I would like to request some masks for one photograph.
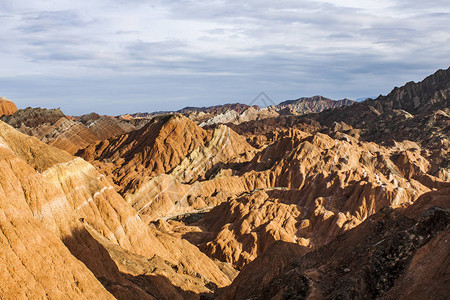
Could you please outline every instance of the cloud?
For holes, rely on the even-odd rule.
[[[25,14],[22,19],[23,25],[19,26],[17,29],[23,33],[32,33],[47,32],[57,30],[64,30],[68,28],[75,27],[84,26],[86,23],[82,21],[81,17],[76,13],[72,11],[43,11],[41,12]]]
[[[147,111],[163,109],[164,105],[174,107],[200,104],[204,105],[250,99],[262,89],[278,100],[318,94],[334,98],[352,97],[356,98],[388,92],[392,87],[410,80],[419,80],[436,69],[448,67],[448,55],[450,48],[450,32],[446,29],[450,10],[443,0],[430,2],[397,0],[364,1],[348,0],[298,1],[288,0],[273,1],[261,0],[238,1],[224,0],[175,1],[113,0],[85,1],[53,0],[45,1],[16,0],[2,2],[0,37],[2,41],[0,83],[1,94],[17,101],[19,106],[45,106],[57,103],[69,113],[79,113],[94,110],[118,113],[126,109]],[[125,108],[121,101],[135,104]],[[117,105],[104,105],[112,101],[117,101]]]

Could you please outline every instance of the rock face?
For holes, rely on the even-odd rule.
[[[125,122],[113,117],[103,116],[93,113],[86,115],[82,116],[79,121],[87,127],[92,132],[98,137],[98,140],[103,140],[129,132],[135,130],[139,128],[128,122]]]
[[[10,115],[14,114],[17,110],[17,108],[15,104],[11,101],[5,98],[1,97],[0,98],[0,116],[5,115]]]
[[[87,267],[75,258],[63,244],[61,237],[69,234],[67,227],[72,227],[74,231],[82,228],[70,217],[62,216],[58,210],[67,204],[58,200],[61,195],[37,170],[43,171],[57,161],[63,161],[68,159],[68,155],[63,153],[56,153],[41,152],[42,148],[38,141],[20,134],[2,122],[0,122],[0,151],[1,177],[0,202],[2,214],[0,224],[2,240],[1,244],[2,268],[2,288],[0,292],[1,297],[13,298],[20,297],[36,298],[43,297],[58,298],[66,296],[88,298],[98,295],[107,298],[113,298],[101,285]],[[42,159],[34,160],[33,157],[38,153],[42,153]],[[60,227],[56,222],[62,221],[67,221],[64,227]],[[106,265],[101,269],[105,270]]]
[[[54,124],[47,123],[34,127],[29,127],[25,125],[20,126],[18,130],[29,135],[34,136],[50,145],[66,151],[71,154],[77,152],[80,148],[85,147],[99,139],[97,135],[96,135],[85,126],[73,120],[71,120],[65,117],[60,117]]]
[[[293,111],[298,114],[318,113],[325,110],[337,108],[345,106],[349,106],[357,102],[347,99],[337,100],[333,100],[320,96],[315,96],[313,97],[303,97],[296,100],[289,100],[282,102],[276,106],[277,110],[289,109]]]
[[[210,139],[208,132],[202,129],[186,118],[179,115],[170,115],[168,116],[154,118],[151,122],[141,129],[113,139],[99,142],[81,151],[77,154],[89,161],[109,161],[114,162],[116,172],[113,171],[114,181],[120,185],[128,188],[132,183],[131,181],[146,177],[151,177],[168,172],[179,164],[188,154],[202,145]]]

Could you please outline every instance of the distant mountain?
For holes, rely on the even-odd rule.
[[[450,67],[446,70],[437,70],[434,74],[427,77],[422,81],[417,83],[412,81],[407,83],[401,87],[395,87],[387,96],[380,96],[375,99],[369,99],[364,102],[365,105],[371,105],[382,112],[392,109],[402,109],[414,115],[419,114],[428,113],[440,109],[448,109],[450,106]]]
[[[233,110],[240,114],[246,110],[251,107],[258,109],[259,107],[255,105],[251,106],[246,104],[236,103],[232,103],[230,104],[218,105],[214,106],[204,107],[186,107],[182,109],[177,111],[179,113],[183,113],[182,114],[190,112],[203,112],[207,113],[218,114],[223,113],[227,111]]]
[[[367,136],[368,133],[373,139],[373,133],[379,130],[381,124],[392,125],[397,118],[392,115],[402,115],[399,118],[403,120],[426,116],[435,113],[442,109],[446,115],[449,111],[450,105],[450,68],[446,70],[439,70],[432,75],[428,76],[422,82],[409,82],[401,87],[395,87],[387,96],[380,96],[375,99],[368,99],[360,103],[356,103],[351,106],[338,108],[337,110],[323,112],[315,116],[308,116],[318,120],[323,125],[330,126],[335,122],[343,121],[357,128],[364,128]],[[399,127],[393,126],[392,130],[398,131]]]
[[[347,99],[338,100],[334,100],[326,98],[322,96],[315,96],[311,97],[303,97],[296,100],[289,100],[282,102],[275,107],[279,110],[288,108],[298,114],[316,113],[329,109],[352,105],[355,101]]]
[[[21,132],[35,137],[51,145],[66,151],[72,154],[96,141],[105,139],[131,131],[140,128],[132,124],[132,121],[107,116],[103,116],[93,113],[78,117],[73,117],[67,116],[59,109],[29,108],[17,110],[12,114],[0,116],[0,120],[16,128]],[[142,123],[137,125],[143,125],[143,121]]]
[[[254,109],[259,109],[259,107],[255,105],[251,106],[246,104],[236,103],[229,103],[227,104],[219,105],[203,107],[185,107],[179,110],[175,111],[166,111],[148,112],[144,112],[129,114],[130,117],[135,118],[150,118],[154,116],[161,115],[177,113],[187,115],[191,113],[198,113],[202,112],[207,114],[216,115],[227,112],[232,110],[239,114],[243,113],[246,110],[251,107],[256,108]]]
[[[355,99],[356,102],[360,102],[364,101],[368,99],[374,99],[377,97],[375,96],[372,96],[368,97],[360,97]]]
[[[256,105],[250,105],[239,103],[231,103],[227,104],[203,107],[186,107],[176,111],[162,111],[147,113],[137,113],[126,115],[129,118],[151,118],[155,116],[168,114],[179,113],[189,117],[193,120],[203,122],[207,122],[208,118],[213,118],[222,114],[231,113],[236,115],[240,115],[251,108],[254,110],[260,110],[260,107]],[[315,96],[311,97],[304,97],[294,100],[287,100],[273,107],[274,110],[282,114],[300,114],[317,113],[328,109],[337,108],[344,106],[352,105],[355,101],[347,99],[338,100],[334,100],[319,96]],[[120,116],[125,118],[125,115]]]
[[[450,68],[445,70],[439,70],[420,82],[409,82],[401,87],[395,87],[388,95],[366,100],[347,107],[343,107],[313,115],[304,116],[306,118],[316,120],[322,125],[332,128],[334,123],[345,122],[361,132],[361,139],[383,144],[390,144],[394,141],[402,141],[407,140],[416,142],[431,151],[432,173],[437,175],[444,168],[450,166],[449,140],[450,108]]]

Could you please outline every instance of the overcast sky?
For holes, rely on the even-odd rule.
[[[0,0],[0,95],[13,100],[19,108],[40,106],[49,108],[60,107],[66,114],[81,114],[95,111],[104,114],[180,109],[185,106],[204,106],[235,102],[248,103],[262,90],[276,102],[305,96],[322,95],[333,99],[365,97],[388,93],[394,86],[400,86],[409,81],[417,81],[450,64],[450,0],[389,0],[363,1],[359,0],[285,1],[248,0],[244,1],[211,0],[179,1],[113,0]]]

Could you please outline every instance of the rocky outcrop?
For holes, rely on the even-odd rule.
[[[14,114],[17,110],[17,108],[15,104],[11,101],[3,97],[0,97],[0,116],[6,115],[10,115]]]
[[[444,110],[450,108],[450,68],[443,70],[437,70],[434,74],[427,77],[420,82],[409,82],[400,88],[396,87],[387,96],[381,96],[374,100],[370,99],[364,101],[364,104],[373,107],[382,113],[389,110],[403,110],[415,115],[433,112],[439,110]]]
[[[448,149],[447,145],[450,139],[448,128],[449,124],[450,90],[450,68],[446,70],[440,70],[417,83],[410,82],[403,86],[392,90],[388,95],[366,100],[360,103],[315,115],[309,115],[303,118],[318,120],[322,125],[331,127],[333,123],[342,121],[361,131],[361,139],[389,145],[393,140],[398,141],[410,140],[416,142],[422,147],[429,151],[427,156],[433,164],[433,173],[443,179],[448,179]]]
[[[98,255],[98,262],[94,270],[90,270],[73,256],[62,242],[62,238],[76,239],[83,230],[63,197],[40,172],[49,168],[58,161],[67,161],[70,156],[66,153],[53,153],[46,151],[49,147],[35,139],[24,136],[5,124],[0,122],[0,161],[2,171],[0,177],[0,196],[3,215],[1,223],[1,229],[3,237],[1,247],[3,272],[2,277],[3,286],[1,296],[6,298],[9,292],[13,292],[8,296],[37,297],[42,294],[52,298],[58,298],[64,295],[71,295],[75,297],[93,297],[97,295],[112,298],[90,272],[114,276],[107,268],[114,266],[102,260],[103,256],[92,248],[85,246],[93,241],[86,236],[85,244],[79,244],[71,249],[77,252],[83,248],[86,255]],[[67,214],[62,213],[60,209],[68,209]]]
[[[17,129],[21,132],[33,136],[50,145],[66,151],[71,154],[76,153],[81,148],[85,147],[99,139],[96,135],[85,126],[75,121],[62,116],[54,124],[47,123],[39,125],[35,127],[29,127],[25,125],[22,125]]]
[[[126,194],[125,198],[141,215],[144,220],[153,221],[157,218],[170,216],[193,210],[215,206],[235,193],[232,182],[227,175],[223,178],[218,174],[225,165],[238,165],[243,162],[250,160],[254,155],[252,147],[246,143],[244,139],[222,124],[214,131],[211,139],[208,143],[192,152],[168,174],[161,174],[144,183],[133,193]],[[218,177],[219,181],[207,180],[212,177]],[[225,183],[228,179],[229,185]]]
[[[111,175],[114,182],[123,187],[123,193],[127,190],[132,189],[139,185],[135,181],[141,181],[145,178],[151,177],[168,172],[175,167],[190,153],[208,141],[211,137],[209,133],[202,129],[186,118],[180,115],[170,115],[168,116],[158,117],[154,118],[151,122],[141,129],[112,139],[99,142],[84,149],[77,154],[78,155],[89,161],[95,161],[112,162],[110,168],[113,168]]]

